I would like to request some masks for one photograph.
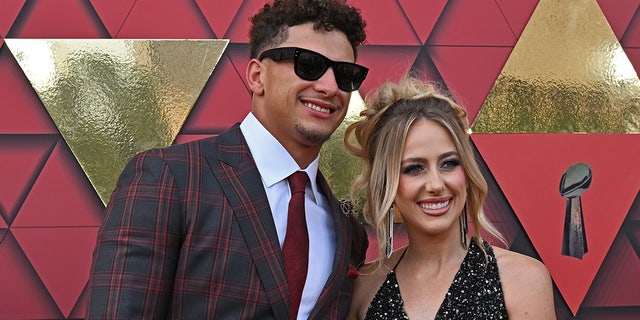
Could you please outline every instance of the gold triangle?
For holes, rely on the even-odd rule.
[[[472,126],[474,133],[640,133],[640,83],[638,76],[602,12],[596,0],[575,0],[569,1],[541,0],[521,36]]]
[[[168,146],[173,142],[221,57],[228,44],[229,40],[130,40],[108,39],[4,39],[7,45],[41,100],[52,119],[101,199],[106,204],[116,184],[117,179],[126,162],[135,154],[146,149]]]
[[[350,155],[346,150],[344,146],[344,135],[347,127],[353,123],[360,119],[360,114],[365,108],[365,103],[362,97],[358,91],[354,91],[351,95],[347,113],[343,121],[327,142],[323,144],[320,155],[319,166],[334,194],[339,199],[347,199],[351,198],[350,191],[350,186],[352,182],[358,174],[360,169],[358,159]]]

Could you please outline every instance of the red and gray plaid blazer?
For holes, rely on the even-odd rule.
[[[287,319],[289,300],[281,251],[267,198],[258,171],[237,123],[229,130],[216,137],[144,152],[134,157],[123,170],[106,210],[105,220],[99,231],[88,288],[87,318],[134,319]],[[311,314],[311,319],[344,319],[349,308],[355,274],[353,269],[364,260],[367,242],[365,231],[352,215],[343,214],[325,179],[319,173],[318,182],[333,208],[337,247],[333,270]]]

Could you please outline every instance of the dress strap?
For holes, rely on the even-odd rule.
[[[402,260],[408,249],[408,246],[407,246],[398,260],[394,266],[392,270],[395,272],[395,270],[400,262]]]

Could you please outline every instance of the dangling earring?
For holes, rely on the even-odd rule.
[[[386,257],[389,259],[393,250],[393,238],[394,216],[394,210],[392,206],[389,210],[388,219],[388,230],[386,246]]]
[[[460,225],[461,243],[464,249],[467,250],[468,248],[467,242],[468,224],[467,220],[466,203],[465,205],[460,216]]]

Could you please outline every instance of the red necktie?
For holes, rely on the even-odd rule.
[[[290,319],[296,319],[307,274],[308,265],[309,245],[307,226],[306,224],[304,203],[305,195],[305,189],[308,178],[305,172],[297,171],[288,177],[292,195],[289,203],[287,228],[282,251],[285,265],[285,269],[290,296]]]

